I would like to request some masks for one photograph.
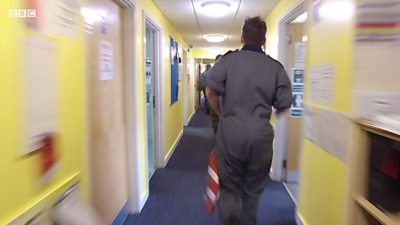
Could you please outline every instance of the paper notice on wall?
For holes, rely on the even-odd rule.
[[[309,97],[311,102],[317,102],[318,100],[318,90],[320,81],[318,80],[319,68],[320,67],[314,66],[310,66],[309,71]]]
[[[294,66],[300,68],[304,68],[306,55],[306,43],[304,42],[296,42],[294,47],[294,49],[295,47]]]
[[[303,114],[305,126],[304,126],[306,138],[314,142],[316,142],[317,138],[317,133],[318,135],[317,128],[317,122],[316,124],[317,118],[317,110],[313,107],[309,105],[305,105],[304,108]]]
[[[113,51],[113,47],[112,43],[102,40],[99,43],[100,47],[99,52],[99,67],[100,65],[99,72],[99,76],[100,80],[113,80],[114,78]]]
[[[335,69],[334,65],[330,64],[320,64],[318,65],[314,65],[310,67],[310,77],[309,81],[310,93],[310,100],[315,103],[329,106],[333,104],[334,97],[335,81]]]
[[[24,97],[24,109],[26,117],[26,121],[27,137],[28,146],[25,153],[28,153],[37,150],[42,147],[42,140],[45,136],[56,132],[57,128],[57,112],[56,108],[57,100],[56,61],[56,48],[53,42],[45,38],[38,36],[27,36],[25,40],[24,53]]]
[[[40,1],[36,1],[37,15],[37,22],[33,24],[29,25],[30,28],[47,35],[54,36],[65,36],[71,38],[78,38],[80,29],[79,25],[81,24],[80,5],[80,0],[42,0]]]
[[[349,140],[351,132],[350,120],[346,115],[339,112],[328,110],[320,109],[319,114],[319,138],[317,141],[318,145],[327,151],[346,162],[348,154],[350,141]]]
[[[330,110],[327,110],[315,107],[309,105],[305,105],[303,114],[304,118],[305,126],[304,124],[305,134],[306,138],[326,151],[345,162],[348,160],[348,154],[351,146],[349,146],[351,143],[351,121],[347,115],[342,113]]]
[[[333,98],[335,83],[335,70],[333,65],[331,64],[323,64],[325,65],[321,65],[320,72],[321,85],[319,90],[320,92],[319,100],[320,98],[320,103],[326,105],[332,105],[333,103]]]

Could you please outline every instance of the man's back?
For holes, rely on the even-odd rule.
[[[282,91],[281,88],[290,89],[290,82],[282,65],[278,62],[262,52],[241,49],[242,50],[231,53],[225,56],[216,64],[211,72],[210,80],[215,79],[215,73],[225,73],[224,87],[220,91],[223,97],[222,117],[231,115],[231,116],[251,118],[260,118],[269,119],[272,111],[272,105],[276,108],[287,107],[292,101],[292,96],[290,91]],[[222,79],[221,75],[217,75],[216,82],[220,79]]]
[[[272,126],[268,123],[273,106],[277,108],[286,108],[291,105],[292,99],[290,82],[282,65],[278,62],[265,54],[260,47],[252,49],[252,46],[246,46],[242,49],[225,55],[210,71],[207,77],[207,84],[219,92],[223,97],[223,103],[220,124],[217,136],[217,142],[222,141],[231,146],[228,154],[240,161],[245,162],[248,158],[251,151],[250,146],[255,142],[263,142],[267,140],[272,141],[274,135],[273,134]]]

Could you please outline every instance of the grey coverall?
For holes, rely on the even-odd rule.
[[[206,85],[223,98],[223,102],[216,140],[217,160],[220,188],[220,193],[217,205],[219,215],[224,225],[230,224],[255,225],[258,206],[259,197],[265,187],[271,164],[273,152],[272,144],[274,136],[273,129],[269,121],[273,107],[279,110],[289,108],[292,103],[291,83],[282,65],[277,61],[266,55],[259,46],[246,45],[240,50],[224,55],[207,74]]]

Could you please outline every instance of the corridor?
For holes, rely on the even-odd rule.
[[[255,221],[252,198],[262,192],[258,210],[257,225],[400,225],[400,62],[400,0],[0,0],[0,225],[222,225],[220,215],[229,214],[240,218],[242,224],[249,225]],[[213,172],[208,180],[208,159],[215,142],[211,116],[204,109],[205,101],[221,116],[213,115],[214,130],[218,121],[222,127],[218,141],[218,185]],[[209,183],[208,198],[214,201],[219,187],[221,203],[229,199],[219,213],[207,214],[203,198]],[[242,189],[256,189],[257,193],[245,190],[244,213],[238,211],[238,197],[226,195],[227,188],[236,192],[240,185]],[[248,177],[239,182],[235,173],[244,168]],[[268,180],[266,188],[257,184]],[[224,218],[229,225],[232,218]]]
[[[211,118],[206,114],[204,109],[200,108],[184,131],[183,136],[167,166],[162,169],[157,169],[150,181],[150,196],[145,206],[140,214],[128,217],[124,225],[219,225],[220,223],[215,212],[212,216],[207,216],[203,204],[203,196],[206,185],[206,174],[208,163],[208,155],[213,145],[213,131],[211,127]],[[295,216],[295,206],[282,183],[270,181],[267,186],[261,197],[258,218],[259,225],[295,225],[294,214]]]

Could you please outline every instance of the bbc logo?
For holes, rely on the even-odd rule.
[[[36,9],[10,9],[9,12],[9,17],[14,18],[29,18],[36,17]]]

